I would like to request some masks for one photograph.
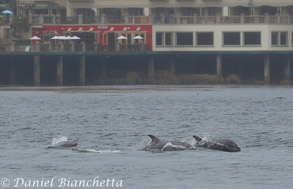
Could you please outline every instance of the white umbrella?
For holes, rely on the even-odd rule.
[[[71,39],[75,40],[80,39],[80,38],[76,36],[72,36],[74,37],[71,37]]]
[[[55,36],[50,39],[59,39],[59,36]]]
[[[35,36],[34,36],[29,39],[33,40],[41,40],[39,37]]]
[[[71,40],[73,38],[70,36],[65,36],[65,38],[63,39],[67,40]]]
[[[65,36],[59,36],[58,39],[62,40],[66,40],[68,38]]]
[[[144,39],[144,38],[140,36],[136,36],[132,39]]]
[[[123,39],[128,39],[124,36],[120,36],[117,38],[118,40]]]
[[[9,10],[5,10],[0,13],[4,14],[13,14],[13,12]]]

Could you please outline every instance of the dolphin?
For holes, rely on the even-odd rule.
[[[159,152],[168,151],[186,150],[195,150],[196,148],[196,147],[191,145],[186,142],[176,141],[163,141],[152,135],[148,135],[151,139],[152,140],[150,144],[143,148],[142,150],[147,151]]]
[[[197,142],[197,146],[208,148],[216,150],[219,150],[229,152],[236,152],[241,151],[240,147],[234,142],[230,140],[224,139],[220,139],[212,141],[208,141],[204,140],[201,138],[195,135],[193,137],[195,138]]]
[[[76,142],[66,141],[62,141],[55,144],[51,145],[50,145],[46,148],[57,148],[70,147],[74,147],[78,145]]]
[[[53,143],[45,148],[61,148],[70,147],[74,147],[78,145],[75,141],[68,141],[67,137],[65,136],[61,136],[57,137],[53,137],[52,142]]]

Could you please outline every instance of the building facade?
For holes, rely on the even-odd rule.
[[[162,75],[203,74],[214,75],[219,82],[224,78],[233,78],[230,80],[255,80],[267,83],[274,81],[290,84],[292,67],[291,63],[293,48],[293,0],[156,0],[52,0],[19,0],[18,10],[20,14],[28,17],[31,24],[31,36],[39,36],[41,45],[46,45],[37,50],[56,51],[56,46],[61,45],[58,51],[86,51],[91,52],[95,55],[108,57],[107,52],[125,53],[130,52],[141,52],[143,56],[148,56],[150,51],[153,57],[142,60],[146,62],[147,76],[152,79],[157,71]],[[81,40],[71,41],[60,41],[51,39],[55,36],[77,36]],[[108,69],[121,68],[121,65],[128,66],[121,63],[120,67],[113,63]],[[107,71],[103,70],[101,75],[105,76]],[[77,47],[82,43],[83,47]],[[84,65],[86,60],[82,58]],[[102,62],[107,61],[103,58]],[[105,68],[104,63],[101,67]]]
[[[238,50],[242,51],[287,50],[292,50],[292,43],[293,3],[289,0],[282,0],[278,1],[270,0],[138,0],[62,0],[19,0],[19,12],[23,15],[28,16],[33,24],[32,34],[35,34],[35,28],[44,28],[45,35],[49,34],[44,25],[57,25],[60,27],[68,25],[78,25],[80,26],[93,25],[93,31],[98,35],[102,33],[97,31],[105,25],[121,24],[128,25],[152,25],[153,29],[152,41],[153,51],[225,51]],[[95,37],[95,42],[100,42],[101,36]],[[60,36],[67,32],[63,29],[63,33],[59,32]],[[132,32],[131,36],[137,35]],[[43,38],[48,40],[48,36]]]

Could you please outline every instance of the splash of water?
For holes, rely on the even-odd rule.
[[[143,150],[145,147],[151,144],[151,139],[148,137],[141,142],[135,145],[136,149],[139,151]]]
[[[185,150],[186,148],[186,147],[178,145],[175,145],[170,142],[167,142],[161,150],[162,151],[164,151],[166,149],[174,149],[172,148],[179,150]]]
[[[67,140],[69,139],[65,136],[59,136],[55,137],[55,135],[52,140],[52,145],[55,145],[61,142],[69,141]]]
[[[182,142],[184,142],[191,145],[191,146],[196,147],[197,142],[191,135],[190,137],[186,137],[180,140]]]

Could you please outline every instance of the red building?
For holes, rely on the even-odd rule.
[[[32,28],[32,36],[36,36],[40,37],[43,43],[55,43],[51,38],[55,36],[76,36],[80,38],[79,42],[84,42],[88,44],[92,44],[92,43],[96,42],[101,45],[110,45],[122,44],[126,45],[142,43],[142,44],[149,45],[151,51],[152,43],[152,25],[59,25],[44,25],[40,28]],[[117,39],[117,38],[124,35],[125,39]],[[141,39],[135,39],[133,38],[140,35]]]

